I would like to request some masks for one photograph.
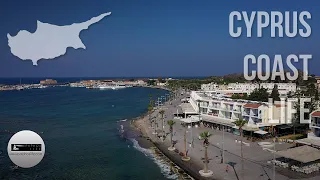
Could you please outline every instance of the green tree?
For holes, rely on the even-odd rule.
[[[165,111],[164,110],[160,110],[159,113],[161,116],[162,132],[162,136],[164,139],[164,115]]]
[[[309,96],[310,97],[314,97],[317,91],[318,91],[314,83],[310,83],[308,84],[307,85],[307,90],[305,91],[305,95]]]
[[[237,120],[233,122],[237,127],[239,127],[240,134],[241,140],[241,155],[242,171],[242,176],[244,172],[243,154],[243,126],[244,126],[249,122],[245,120],[244,120],[240,118],[240,119]]]
[[[309,112],[314,112],[312,111],[316,110],[316,102],[314,98],[313,99],[312,97],[310,102],[306,102],[306,106],[309,110]],[[307,118],[309,118],[308,116]]]
[[[294,108],[296,111],[296,113],[294,115],[293,122],[292,122],[294,130],[294,134],[296,134],[296,126],[300,124],[300,97],[299,95],[297,99],[298,99],[296,103],[295,101]]]
[[[212,135],[207,131],[200,133],[200,137],[203,141],[204,152],[204,156],[203,161],[204,159],[203,163],[204,161],[204,173],[208,173],[208,165],[209,161],[208,156],[207,149],[209,145],[209,137]]]
[[[174,147],[173,140],[172,141],[173,137],[173,126],[175,123],[176,122],[172,120],[168,120],[167,123],[169,125],[170,131],[170,139],[171,147],[173,148]]]
[[[159,77],[157,78],[159,79],[157,79],[159,83],[165,83],[166,82],[163,78]]]
[[[189,161],[190,159],[191,158],[187,156],[187,128],[185,128],[184,135],[184,153],[182,158],[180,158],[184,161]]]
[[[269,95],[267,91],[267,89],[263,88],[259,88],[261,89],[256,89],[252,92],[251,93],[248,97],[247,99],[249,100],[256,101],[268,102]]]
[[[278,85],[275,84],[270,96],[273,100],[273,102],[276,101],[280,101],[280,97],[278,89]]]
[[[233,99],[242,99],[246,100],[248,97],[246,93],[242,95],[238,94],[234,94],[230,97]]]
[[[148,114],[149,122],[151,122],[152,127],[153,125],[153,123],[151,119],[151,115],[153,108],[152,104],[150,104],[152,103],[148,104]]]
[[[151,115],[153,108],[154,102],[153,104],[152,94],[147,95],[149,96],[149,102],[147,110],[148,108],[148,114],[149,122],[151,122],[152,127],[153,125],[153,121],[151,119]]]
[[[151,86],[155,85],[156,81],[151,79],[147,81],[147,85],[151,85]]]

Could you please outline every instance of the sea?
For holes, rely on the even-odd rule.
[[[128,88],[117,90],[105,90],[67,87],[49,87],[44,89],[31,89],[20,91],[0,91],[0,179],[11,180],[34,180],[38,179],[53,180],[154,180],[176,179],[170,174],[169,167],[154,156],[151,150],[142,148],[135,139],[124,139],[119,134],[119,121],[136,117],[146,112],[149,101],[149,94],[152,94],[154,98],[169,93],[165,90],[146,88]],[[26,169],[22,168],[15,168],[8,156],[7,151],[8,142],[12,135],[20,130],[31,130],[38,133],[43,139],[45,143],[45,155],[42,161],[34,167]],[[0,84],[16,84],[21,81],[17,77],[13,82],[7,79],[0,80]],[[70,82],[75,81],[75,79],[65,79],[64,82]]]

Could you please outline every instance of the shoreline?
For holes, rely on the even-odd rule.
[[[203,177],[199,174],[199,170],[203,169],[202,168],[202,165],[198,164],[192,160],[188,162],[185,162],[181,160],[181,156],[180,155],[170,151],[167,148],[169,147],[165,143],[157,142],[154,135],[148,134],[147,129],[149,127],[149,123],[147,122],[148,118],[148,113],[144,113],[144,114],[130,120],[130,127],[134,130],[138,131],[141,135],[137,140],[140,146],[146,148],[150,148],[154,147],[158,150],[167,158],[174,164],[184,171],[187,174],[194,179],[196,180],[213,179],[211,178],[207,178]],[[148,143],[145,142],[148,141]],[[150,144],[148,145],[145,144]]]

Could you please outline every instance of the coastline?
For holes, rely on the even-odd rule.
[[[140,137],[136,139],[141,147],[148,148],[150,148],[149,149],[153,147],[160,151],[163,155],[171,161],[174,165],[179,167],[183,171],[187,174],[194,179],[198,180],[211,179],[200,176],[199,171],[200,170],[202,169],[202,165],[198,164],[197,163],[192,161],[192,160],[188,162],[185,162],[181,160],[181,156],[174,152],[169,151],[168,149],[168,145],[164,143],[160,142],[157,142],[157,140],[155,136],[149,133],[148,129],[150,124],[148,121],[148,113],[145,113],[140,116],[137,117],[130,120],[130,125],[132,129],[138,131],[141,135]],[[184,178],[187,179],[191,179],[189,178]]]

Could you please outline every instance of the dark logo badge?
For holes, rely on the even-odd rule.
[[[20,167],[25,168],[29,168],[34,166],[38,164],[43,159],[45,151],[45,145],[43,139],[36,133],[32,131],[27,130],[23,130],[13,135],[10,140],[7,147],[9,157],[13,163]]]

